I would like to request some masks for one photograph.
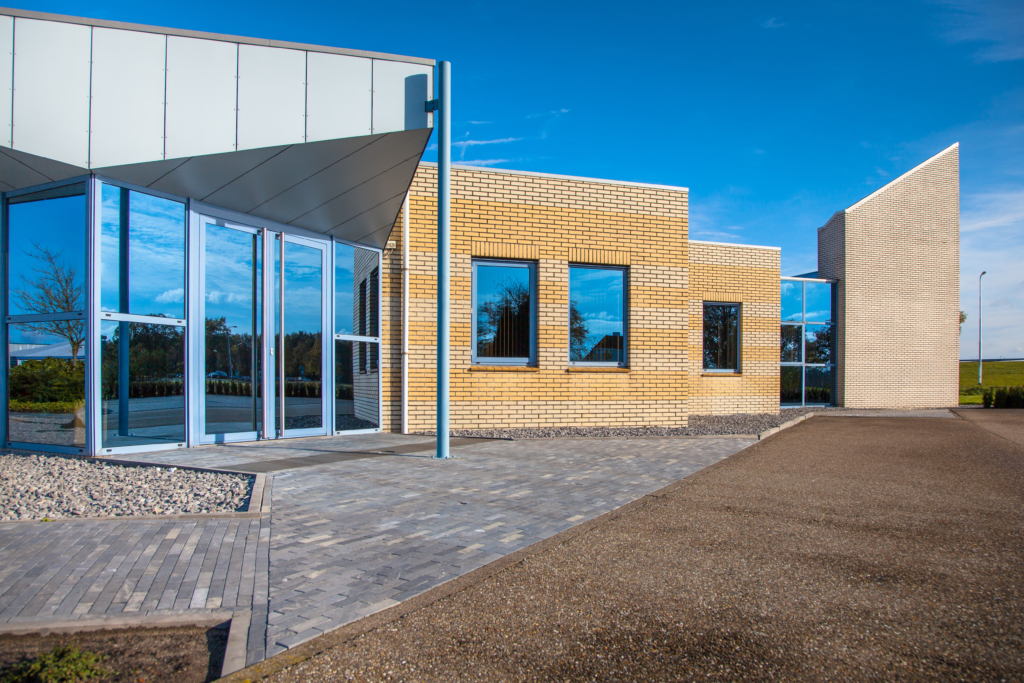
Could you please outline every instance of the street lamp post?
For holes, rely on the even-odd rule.
[[[978,386],[982,385],[983,378],[982,365],[983,367],[982,344],[982,278],[986,273],[988,271],[983,271],[979,276],[979,313],[978,317],[979,321],[979,357],[978,380]]]

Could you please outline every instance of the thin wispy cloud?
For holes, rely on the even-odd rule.
[[[1016,227],[1024,229],[1024,190],[1011,190],[1002,192],[989,192],[973,194],[963,197],[961,215],[961,232],[973,232],[981,230],[996,228]]]
[[[455,141],[451,143],[451,146],[463,149],[473,146],[477,146],[508,143],[520,141],[524,138],[508,137],[506,138],[488,140],[469,140]]]
[[[772,17],[766,21],[761,24],[761,27],[767,29],[777,29],[781,28],[786,25],[786,23],[774,17]]]
[[[472,125],[485,125],[493,123],[490,121],[479,121],[471,120],[466,122],[467,124]]]
[[[486,167],[516,161],[515,159],[484,159],[480,160],[460,160],[458,164],[466,166],[473,166]]]
[[[943,37],[950,43],[971,42],[986,44],[974,54],[978,62],[998,62],[1024,59],[1024,4],[1018,0],[938,0],[950,10],[945,20],[946,26]]]
[[[562,108],[560,109],[550,110],[546,112],[539,113],[527,115],[526,119],[533,119],[545,117],[557,117],[566,114],[570,113],[570,109],[566,108]]]

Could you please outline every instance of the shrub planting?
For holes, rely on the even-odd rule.
[[[1017,386],[1013,387],[996,387],[985,389],[982,397],[982,401],[984,408],[1010,409],[1020,409],[1024,408],[1024,386]]]

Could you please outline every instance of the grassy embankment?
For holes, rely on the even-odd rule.
[[[983,388],[996,387],[1024,386],[1024,361],[1007,361],[1005,362],[985,362],[983,369]],[[961,404],[982,404],[982,397],[981,393],[964,395],[965,390],[977,387],[978,362],[960,362],[960,396],[959,400]]]

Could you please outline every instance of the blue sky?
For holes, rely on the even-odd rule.
[[[466,2],[206,2],[144,3],[102,0],[87,7],[68,1],[12,3],[22,8],[194,29],[446,59],[453,63],[454,159],[478,165],[686,186],[691,190],[691,236],[696,239],[782,246],[784,275],[816,268],[815,230],[835,211],[846,207],[953,143],[961,142],[961,307],[970,315],[961,341],[963,358],[977,355],[977,273],[985,269],[985,356],[1024,357],[1024,85],[1024,2],[935,1],[862,3],[778,2],[738,3]]]

